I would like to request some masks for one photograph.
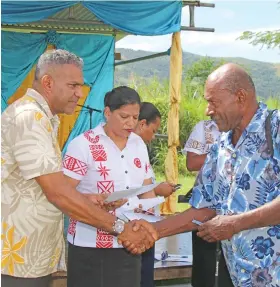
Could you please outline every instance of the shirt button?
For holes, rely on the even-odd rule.
[[[234,154],[233,152],[232,157],[232,158],[236,158],[237,157],[235,152]]]
[[[124,155],[121,155],[121,158],[124,158]]]
[[[127,189],[129,189],[128,185],[126,188]]]
[[[126,169],[125,173],[127,174],[128,172]]]

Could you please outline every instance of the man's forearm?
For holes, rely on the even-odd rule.
[[[186,161],[186,166],[189,171],[199,171],[202,167],[204,163],[207,156],[207,154],[201,154],[203,155],[196,154],[192,152],[188,152],[187,154]]]
[[[244,214],[235,215],[237,219],[236,224],[236,229],[239,231],[251,229],[255,228],[259,228],[271,225],[275,225],[280,224],[280,197],[278,197],[271,202],[264,205],[251,211],[243,213]]]
[[[113,232],[113,224],[116,219],[115,216],[107,212],[95,205],[92,201],[88,200],[85,196],[81,194],[70,185],[64,177],[59,177],[59,186],[54,187],[53,183],[42,180],[42,176],[36,180],[41,186],[49,201],[53,204],[63,212],[72,218],[79,221],[104,230],[111,233]],[[53,189],[55,191],[48,192]]]
[[[192,223],[192,220],[195,219],[199,221],[206,221],[212,218],[216,215],[215,211],[208,208],[204,208],[200,209],[191,208],[186,211],[180,214],[168,217],[167,219],[154,223],[154,225],[157,230],[159,234],[159,238],[161,238],[177,234],[194,230],[196,230],[198,226],[196,224]]]

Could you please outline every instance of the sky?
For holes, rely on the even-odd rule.
[[[215,33],[205,32],[181,31],[181,38],[183,51],[205,56],[222,57],[240,57],[267,62],[280,63],[280,49],[267,49],[260,46],[253,47],[248,41],[236,40],[244,31],[263,31],[280,29],[280,7],[279,0],[249,1],[203,0],[200,2],[206,2],[215,3],[216,7],[212,8],[200,7],[195,9],[195,27],[215,28]],[[140,36],[127,36],[116,43],[116,48],[129,48],[135,50],[141,50],[158,52],[165,51],[171,46],[171,35],[150,37]],[[189,7],[184,7],[182,14],[182,26],[189,26]]]

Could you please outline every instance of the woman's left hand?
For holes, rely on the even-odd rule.
[[[134,209],[134,212],[137,213],[151,214],[154,215],[155,213],[155,209],[153,208],[148,209],[147,211],[142,209],[142,205],[140,204],[138,208]]]
[[[121,200],[117,200],[113,202],[107,203],[105,201],[104,205],[104,209],[108,211],[113,211],[125,204],[128,200],[126,199],[119,199]]]
[[[175,185],[172,184],[167,182],[164,182],[160,184],[154,189],[157,196],[161,196],[168,197],[176,191],[175,189]]]
[[[104,206],[105,200],[107,199],[108,195],[104,194],[83,194],[83,195],[96,205],[100,207],[101,208],[105,207]]]

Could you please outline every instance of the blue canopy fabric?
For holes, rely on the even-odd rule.
[[[2,48],[1,46],[2,60],[1,64],[2,68],[1,89],[2,107],[1,105],[2,112],[7,106],[7,101],[14,93],[21,84],[42,53],[45,51],[48,44],[55,44],[58,49],[65,49],[83,58],[84,62],[84,82],[92,88],[85,102],[85,104],[95,108],[103,110],[104,106],[103,101],[105,93],[113,88],[114,54],[114,36],[92,35],[58,34],[53,30],[43,35],[10,32],[2,31]],[[81,112],[67,142],[66,147],[69,141],[84,131],[89,129],[89,118],[88,114]],[[93,113],[93,127],[97,125],[103,118],[102,114]]]
[[[180,31],[182,2],[180,1],[83,1],[82,4],[99,18],[103,22],[123,31],[133,34],[142,35],[162,35]],[[78,1],[1,1],[2,15],[2,23],[10,24],[27,23],[42,20],[66,8],[79,3]]]
[[[68,50],[83,58],[84,60],[84,73],[85,83],[91,87],[89,94],[84,104],[96,109],[104,111],[104,97],[107,92],[113,89],[114,69],[114,48],[115,44],[113,36],[91,35],[74,35],[64,34],[60,39],[62,43],[66,44],[62,47]],[[87,112],[84,111],[80,113],[75,125],[63,149],[63,153],[65,153],[69,142],[78,135],[85,131],[90,129],[90,118]],[[98,125],[103,119],[103,113],[94,112],[92,116],[92,128]]]
[[[15,92],[29,73],[31,69],[37,61],[41,54],[46,50],[47,44],[46,40],[46,36],[35,34],[27,34],[11,32],[2,31],[1,36],[1,54],[2,58],[1,65],[1,110],[2,112],[6,109],[8,100]]]
[[[173,32],[180,31],[182,2],[180,1],[87,1],[82,4],[87,8],[105,23],[110,25],[117,29],[133,34],[142,35],[159,35],[168,34]]]
[[[1,1],[1,22],[8,24],[15,24],[32,22],[39,21],[48,17],[56,13],[77,3],[72,1]]]

